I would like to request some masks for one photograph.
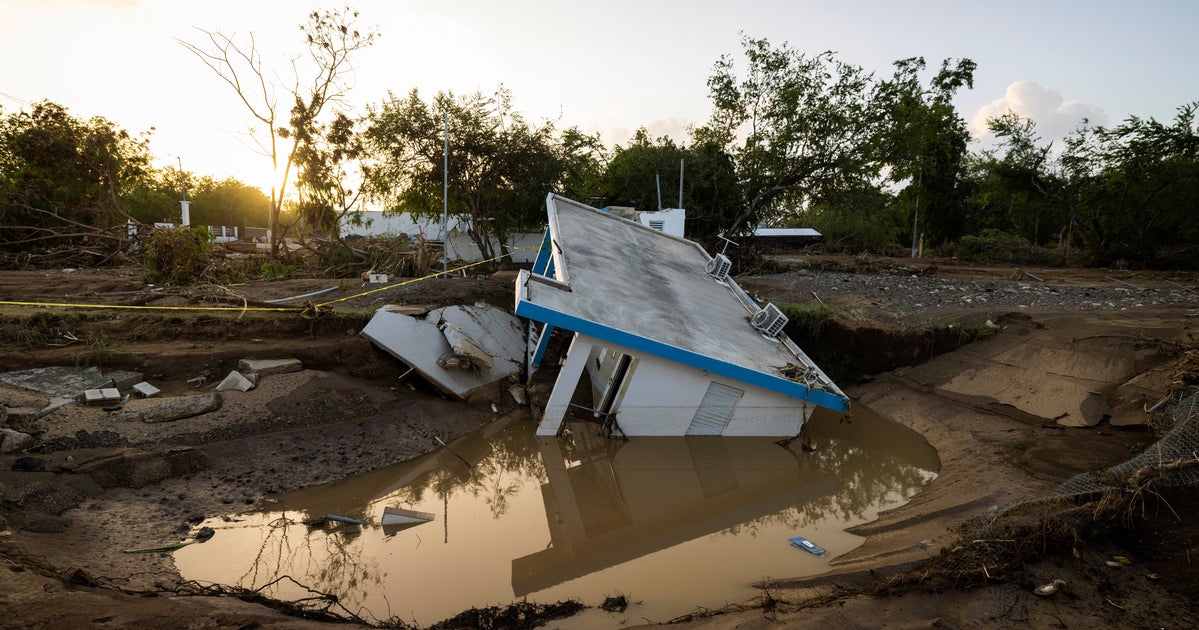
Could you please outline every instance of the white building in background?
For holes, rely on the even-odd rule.
[[[547,197],[549,227],[531,273],[522,269],[516,283],[516,314],[542,324],[531,327],[528,362],[530,375],[543,358],[554,328],[571,332],[573,338],[537,429],[540,436],[557,435],[567,414],[580,411],[627,435],[733,435],[796,436],[815,405],[845,411],[849,401],[842,391],[782,331],[788,319],[773,305],[757,306],[728,274],[731,264],[724,255],[710,256],[696,243],[552,194]]]
[[[681,238],[685,237],[684,233],[686,213],[685,209],[664,209],[657,211],[637,211],[634,207],[620,206],[608,206],[599,210],[603,213],[609,214],[640,223],[652,229]]]
[[[467,232],[467,222],[460,217],[450,216],[448,223],[448,239],[443,239],[441,220],[416,219],[410,213],[386,214],[380,211],[362,211],[357,214],[362,225],[354,225],[350,216],[343,217],[340,229],[342,236],[407,236],[415,241],[421,234],[428,241],[445,242],[448,258],[473,263],[482,260],[482,254]],[[506,243],[513,253],[508,260],[512,262],[529,264],[534,261],[543,236],[542,232],[515,232],[508,235]]]

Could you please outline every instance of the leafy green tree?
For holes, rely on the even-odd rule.
[[[723,232],[734,223],[739,208],[740,192],[737,180],[735,164],[732,157],[721,144],[698,136],[693,136],[692,143],[686,150],[684,185],[684,207],[687,211],[685,235],[690,238],[713,245],[714,237]]]
[[[216,180],[208,175],[197,179],[193,188],[189,191],[191,223],[199,225],[251,227],[261,227],[267,225],[271,205],[269,197],[256,187],[246,184],[235,178]]]
[[[560,189],[563,194],[572,199],[587,199],[601,195],[603,174],[610,160],[610,156],[598,134],[585,134],[576,127],[570,127],[563,131],[558,146],[558,152],[562,165]]]
[[[606,205],[633,207],[641,211],[656,211],[677,204],[677,191],[680,161],[686,158],[686,149],[678,146],[668,136],[652,139],[648,131],[643,127],[636,131],[626,146],[616,146],[601,180],[602,192]],[[662,187],[662,207],[659,206],[659,179],[664,179]]]
[[[275,74],[264,66],[253,36],[241,41],[218,31],[201,31],[209,39],[206,46],[179,40],[180,44],[194,54],[232,88],[255,120],[266,128],[260,134],[250,133],[262,153],[270,159],[279,181],[271,189],[271,204],[268,224],[272,237],[272,252],[277,252],[281,237],[279,218],[282,211],[291,169],[308,141],[315,137],[315,133],[294,134],[296,130],[312,131],[329,108],[335,109],[349,89],[353,57],[360,51],[370,47],[378,36],[377,32],[359,30],[357,23],[359,13],[348,6],[337,9],[312,12],[301,27],[307,46],[304,66],[293,61],[294,80],[291,88],[280,88],[273,78]],[[283,111],[278,100],[278,92],[285,92],[291,104],[289,109]],[[308,68],[307,76],[301,77],[301,68]]]
[[[914,215],[911,225],[918,222],[931,241],[947,243],[970,230],[964,210],[968,190],[962,178],[970,135],[966,123],[952,104],[952,100],[961,87],[972,88],[975,63],[967,58],[953,63],[947,58],[925,88],[919,77],[927,66],[921,56],[896,61],[893,78],[879,82],[873,97],[886,116],[879,140],[880,160],[888,166],[890,180],[903,186],[900,198]]]
[[[1053,143],[1043,143],[1034,121],[1010,112],[987,120],[988,127],[999,141],[998,150],[984,151],[965,161],[967,176],[972,182],[972,191],[963,205],[970,214],[973,234],[979,234],[986,230],[1011,235],[1037,245],[1055,239],[1065,244],[1072,240],[1072,233],[1088,241],[1093,234],[1087,226],[1077,220],[1074,209],[1081,172],[1069,167],[1069,163],[1082,164],[1080,151],[1086,144],[1080,141],[1088,134],[1085,124],[1065,140],[1065,152],[1054,151]]]
[[[734,59],[726,55],[719,60],[708,82],[714,113],[706,128],[700,131],[703,137],[717,140],[733,156],[741,197],[738,212],[727,231],[730,235],[740,232],[742,227],[768,218],[784,207],[804,205],[838,190],[850,189],[878,176],[876,140],[884,117],[872,97],[874,78],[858,67],[838,61],[830,51],[809,57],[785,45],[774,47],[765,39],[743,38],[746,69],[739,77]]]
[[[391,212],[409,212],[422,217],[440,217],[443,211],[444,125],[448,118],[449,133],[448,212],[467,221],[469,235],[486,260],[506,251],[504,240],[512,231],[526,231],[544,224],[544,198],[546,193],[557,189],[567,174],[564,153],[552,123],[532,127],[512,106],[510,94],[502,86],[493,97],[477,93],[462,97],[443,91],[426,103],[415,89],[405,98],[390,97],[377,108],[370,108],[366,142],[374,162],[369,175],[372,193]],[[576,174],[590,169],[575,163]],[[570,135],[577,149],[580,136]]]
[[[672,207],[678,204],[679,176],[680,166],[684,166],[682,203],[687,212],[685,235],[692,239],[707,240],[730,225],[734,219],[739,200],[735,168],[731,157],[718,142],[698,137],[690,147],[677,145],[668,137],[653,139],[645,128],[640,128],[626,146],[617,146],[600,179],[599,194],[607,205],[630,206],[642,211],[658,209],[658,187],[660,179],[662,205]]]
[[[798,227],[813,227],[823,235],[826,246],[833,251],[861,252],[870,251],[883,253],[902,240],[905,228],[909,229],[907,208],[898,202],[897,198],[880,187],[866,184],[857,188],[837,191],[812,204],[801,217],[795,216],[787,219],[786,224]]]
[[[361,160],[364,156],[363,143],[355,129],[355,122],[340,111],[327,126],[302,118],[293,121],[293,130],[299,146],[296,156],[296,163],[298,167],[297,186],[299,197],[297,208],[307,228],[320,235],[339,240],[341,220],[355,209],[363,193],[362,187],[353,185],[350,180],[363,181],[369,174]]]
[[[233,178],[217,180],[210,176],[198,176],[171,166],[152,170],[149,178],[139,183],[125,199],[129,214],[142,223],[179,223],[181,219],[180,201],[185,195],[190,202],[190,222],[194,225],[265,227],[267,223],[271,200],[258,189]]]
[[[1117,260],[1136,260],[1146,264],[1195,265],[1195,256],[1199,251],[1199,228],[1194,219],[1194,209],[1199,206],[1199,126],[1196,121],[1199,101],[1178,107],[1175,119],[1169,124],[1133,116],[1114,128],[1097,128],[1094,143],[1079,141],[1076,162],[1088,158],[1103,165],[1102,171],[1087,178],[1080,205],[1087,210],[1084,221],[1096,248],[1097,262],[1105,263]]]
[[[65,107],[49,101],[41,101],[30,109],[0,118],[0,223],[0,240],[8,250],[23,251],[101,240],[115,252],[126,237],[124,224],[130,217],[126,212],[125,196],[146,178],[149,170],[148,134],[133,136],[109,120],[99,117],[83,120],[72,116]]]

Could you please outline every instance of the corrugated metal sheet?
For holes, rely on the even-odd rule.
[[[687,431],[687,435],[721,435],[732,415],[744,391],[730,386],[715,382],[711,382],[695,414]]]

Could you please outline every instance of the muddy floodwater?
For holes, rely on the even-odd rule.
[[[430,625],[466,609],[526,600],[546,603],[573,598],[596,607],[608,596],[625,595],[632,604],[623,614],[591,609],[574,618],[551,623],[551,627],[593,627],[667,620],[702,608],[715,609],[756,596],[752,583],[763,579],[808,576],[828,571],[830,560],[860,545],[861,539],[844,531],[910,499],[940,468],[936,452],[921,436],[859,405],[848,422],[837,414],[817,412],[806,427],[806,438],[781,447],[774,439],[700,436],[611,440],[598,436],[593,425],[573,424],[562,439],[537,438],[528,415],[511,415],[425,456],[332,484],[278,496],[268,511],[240,514],[203,523],[217,530],[212,540],[177,550],[174,561],[185,579],[255,588],[275,582],[263,591],[279,599],[301,599],[311,595],[283,575],[318,591],[336,594],[343,606],[366,619],[399,617],[410,623]],[[408,526],[380,525],[385,506],[430,513],[433,520]],[[788,539],[802,535],[828,551],[822,558],[789,546]],[[329,514],[367,521],[365,525],[328,522],[313,527],[304,523]]]

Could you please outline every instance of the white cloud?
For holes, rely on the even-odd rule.
[[[1074,100],[1067,100],[1056,90],[1042,86],[1033,81],[1023,80],[1009,85],[1002,97],[982,107],[975,113],[970,126],[974,138],[988,144],[994,139],[986,127],[986,119],[1000,116],[1009,111],[1034,121],[1042,143],[1059,140],[1075,129],[1085,117],[1093,125],[1107,125],[1108,117],[1103,108]]]
[[[694,123],[685,119],[676,117],[669,117],[656,119],[644,125],[651,138],[655,140],[663,136],[669,137],[677,144],[681,146],[689,144],[690,140],[690,129]],[[618,145],[626,146],[637,130],[622,126],[609,126],[605,127],[593,120],[583,127],[588,133],[599,132],[601,139],[608,148],[612,148]]]

